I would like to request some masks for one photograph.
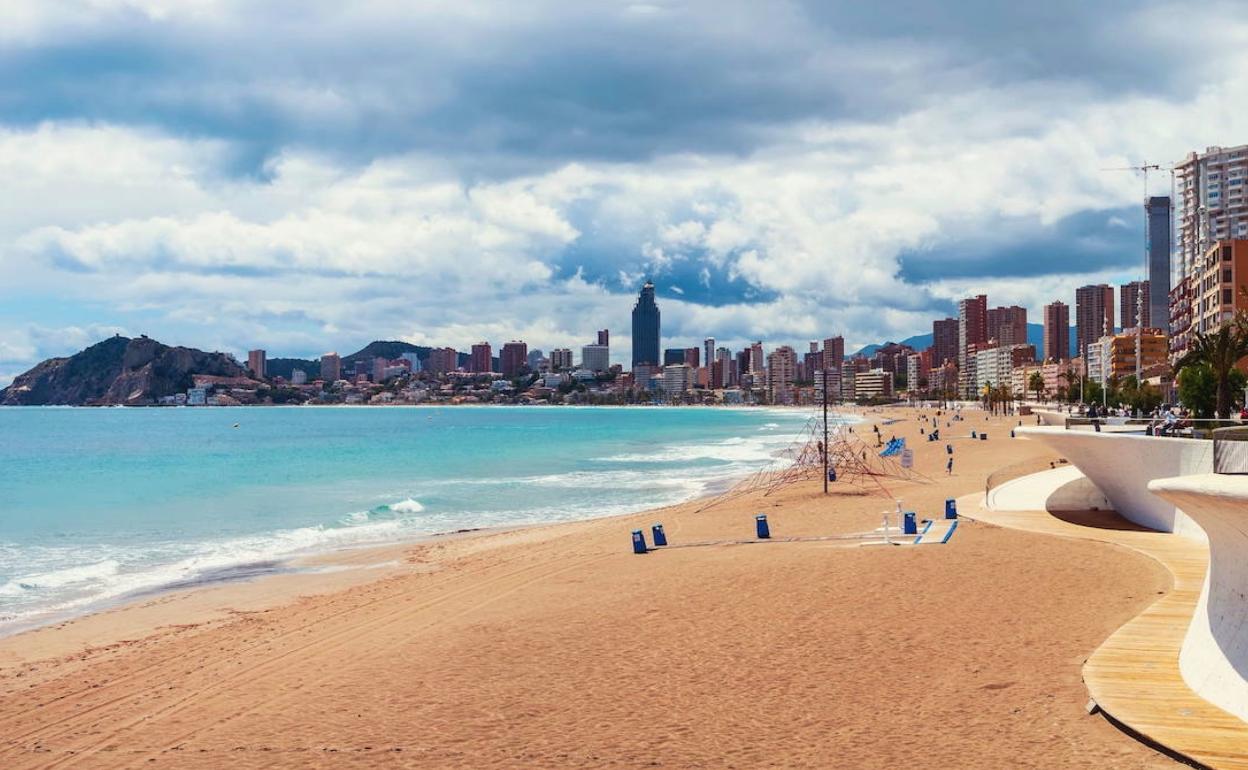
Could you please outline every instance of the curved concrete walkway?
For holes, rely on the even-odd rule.
[[[1200,697],[1185,682],[1180,672],[1180,651],[1199,600],[1208,565],[1207,544],[1189,537],[1145,529],[1107,511],[1057,515],[1043,511],[989,511],[983,493],[959,499],[959,512],[969,518],[1004,527],[1052,535],[1112,543],[1132,549],[1157,560],[1173,574],[1173,589],[1115,632],[1085,662],[1082,676],[1095,703],[1113,720],[1144,739],[1208,768],[1248,768],[1248,724]]]

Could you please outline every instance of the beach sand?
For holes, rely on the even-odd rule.
[[[279,577],[157,597],[0,641],[0,767],[282,767],[862,767],[866,768],[1173,767],[1177,764],[1086,712],[1080,665],[1101,640],[1169,588],[1169,573],[1144,556],[1097,543],[1045,537],[964,521],[948,545],[928,547],[851,546],[842,541],[726,544],[631,554],[629,531],[662,520],[671,544],[753,539],[754,513],[767,512],[775,538],[867,531],[878,525],[888,499],[839,492],[825,498],[816,478],[768,497],[749,495],[700,511],[705,501],[624,517],[462,536],[336,555],[341,571]],[[922,518],[939,516],[944,499],[981,490],[990,472],[1043,466],[1053,455],[1036,442],[1007,438],[1017,418],[985,419],[980,411],[941,432],[955,447],[955,474],[946,478],[944,445],[924,442],[913,410],[893,409],[883,434],[906,436],[931,484],[890,482],[889,489]],[[971,429],[990,431],[988,442],[966,439]]]

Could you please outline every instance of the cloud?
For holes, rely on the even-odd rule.
[[[1247,24],[1216,3],[1193,8],[1158,2],[1019,6],[982,1],[904,8],[846,2],[471,3],[384,3],[84,0],[69,5],[0,0],[0,78],[0,187],[16,205],[0,207],[0,372],[74,349],[74,334],[34,343],[28,328],[124,329],[207,348],[307,355],[391,336],[458,346],[522,336],[537,347],[574,346],[605,326],[616,331],[614,358],[627,361],[629,309],[644,277],[658,282],[666,337],[678,344],[713,336],[727,344],[796,344],[840,332],[851,346],[924,332],[965,292],[1038,308],[1085,282],[1137,278],[1142,260],[1141,179],[1100,169],[1174,160],[1190,150],[1247,137]]]

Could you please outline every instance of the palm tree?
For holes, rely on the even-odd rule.
[[[1028,388],[1032,390],[1035,394],[1036,400],[1039,401],[1041,392],[1044,388],[1044,380],[1040,371],[1032,371],[1028,380]]]
[[[1219,419],[1229,419],[1231,401],[1230,386],[1230,375],[1238,361],[1248,355],[1248,319],[1241,313],[1231,322],[1226,322],[1210,333],[1198,332],[1188,351],[1177,363],[1177,368],[1207,363],[1214,376],[1216,387],[1216,414]]]

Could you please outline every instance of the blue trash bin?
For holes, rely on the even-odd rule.
[[[657,547],[667,546],[667,541],[662,523],[656,523],[651,527],[653,543]]]
[[[645,539],[642,530],[634,530],[632,533],[632,546],[634,554],[644,554],[648,551]]]
[[[974,430],[972,430],[971,434],[971,438],[974,439],[978,438],[978,433]]]
[[[980,440],[986,440],[988,439],[988,435],[985,431],[985,433],[981,433],[979,436]]]
[[[766,515],[762,514],[756,515],[756,533],[758,539],[770,539],[770,534],[769,527]]]
[[[915,512],[908,511],[903,514],[903,534],[911,535],[912,534],[917,534],[917,529],[916,516]]]
[[[957,519],[956,499],[950,498],[945,501],[945,519]]]
[[[833,466],[828,469],[828,482],[837,482],[837,475],[836,470]]]

